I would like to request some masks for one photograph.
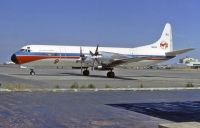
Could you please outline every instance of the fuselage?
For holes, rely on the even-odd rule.
[[[80,66],[80,63],[77,63],[78,60],[80,60],[80,47],[82,48],[82,51],[86,56],[89,55],[90,51],[95,51],[96,47],[87,46],[65,46],[59,45],[61,46],[55,45],[26,45],[28,46],[24,46],[11,57],[12,61],[23,66],[31,67],[44,66],[52,67],[60,66],[64,67],[67,66],[71,67],[76,66]],[[165,52],[161,53],[160,51],[156,51],[156,49],[152,50],[153,51],[149,50],[148,45],[146,46],[139,47],[133,48],[127,48],[107,47],[99,47],[99,52],[103,51],[104,52],[115,53],[132,57],[142,56],[146,57],[146,59],[139,62],[129,63],[130,66],[143,66],[150,65],[164,61],[173,58],[172,56],[165,56]]]

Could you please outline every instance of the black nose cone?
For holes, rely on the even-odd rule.
[[[15,62],[13,63],[18,64],[18,60],[17,59],[16,54],[13,54],[11,57],[12,62]]]

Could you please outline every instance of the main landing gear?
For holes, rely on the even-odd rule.
[[[85,76],[89,76],[89,70],[87,69],[86,68],[83,72],[84,77]]]
[[[107,72],[107,77],[110,78],[115,78],[115,72],[114,74],[113,70],[109,70],[111,71]],[[89,76],[90,74],[89,70],[87,69],[89,68],[87,68],[83,70],[82,74],[85,76]]]
[[[111,70],[112,71],[107,72],[107,77],[110,78],[114,78],[115,77],[115,73]]]
[[[35,75],[35,73],[34,69],[30,69],[30,75]]]

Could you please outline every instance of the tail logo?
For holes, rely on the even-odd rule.
[[[168,43],[164,41],[160,43],[160,48],[163,49],[167,49],[168,47]]]

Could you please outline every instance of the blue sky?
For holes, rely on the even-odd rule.
[[[198,0],[0,0],[0,62],[10,60],[10,55],[24,45],[31,44],[80,45],[91,45],[95,46],[97,43],[101,46],[132,47],[148,44],[158,39],[166,22],[170,22],[173,28],[174,49],[178,49],[190,47],[196,48],[196,50],[181,56],[174,60],[174,62],[179,58],[186,56],[196,57],[200,59],[199,55],[200,51],[200,7],[199,9],[200,1]]]

